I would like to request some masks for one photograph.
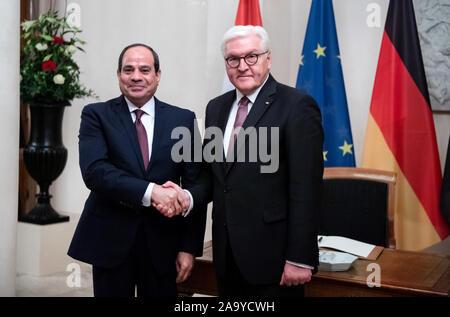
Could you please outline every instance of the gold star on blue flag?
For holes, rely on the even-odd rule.
[[[321,109],[323,126],[325,135],[324,144],[325,167],[342,166],[355,167],[354,150],[351,129],[349,117],[338,42],[335,23],[332,0],[312,0],[307,29],[302,54],[302,62],[299,66],[296,88],[310,94],[316,101]]]

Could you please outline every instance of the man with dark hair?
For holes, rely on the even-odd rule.
[[[160,69],[160,65],[159,58],[158,54],[149,46],[145,44],[139,43],[135,43],[129,45],[124,48],[119,56],[118,61],[118,67],[117,71],[120,72],[122,68],[123,58],[124,55],[127,50],[131,48],[140,46],[141,47],[147,48],[152,54],[154,62],[154,67],[155,73],[158,73]]]
[[[122,96],[108,101],[87,105],[82,111],[79,139],[80,168],[84,182],[91,192],[87,200],[68,252],[71,257],[93,265],[94,296],[134,296],[137,287],[137,296],[177,296],[176,282],[182,282],[188,277],[193,267],[194,257],[202,255],[206,211],[203,206],[192,207],[180,198],[179,192],[171,188],[164,188],[160,185],[169,180],[188,189],[193,185],[200,168],[193,162],[175,162],[171,157],[171,148],[178,140],[170,138],[172,130],[178,127],[187,128],[194,137],[195,117],[193,112],[167,104],[154,97],[161,77],[158,55],[151,47],[141,44],[133,44],[125,48],[119,56],[117,75]],[[159,213],[151,204],[159,204],[166,207],[166,213]]]

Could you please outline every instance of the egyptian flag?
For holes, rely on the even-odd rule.
[[[259,0],[240,0],[236,17],[235,25],[247,25],[262,26],[262,21],[261,17],[259,4]]]
[[[449,236],[449,229],[439,210],[439,198],[442,178],[434,125],[430,104],[415,18],[412,0],[391,0],[389,6],[380,52],[367,126],[363,162],[364,167],[397,172],[395,222],[395,234],[398,249],[420,250]]]
[[[262,22],[259,4],[259,0],[240,0],[239,3],[235,22],[235,26],[240,25],[247,25],[262,26]],[[229,80],[227,75],[225,74],[223,85],[222,92],[226,92],[235,88]]]

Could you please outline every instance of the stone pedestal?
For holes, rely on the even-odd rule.
[[[70,263],[76,263],[76,261],[69,257],[67,253],[72,237],[79,219],[79,215],[70,214],[70,222],[59,223],[46,225],[40,225],[22,222],[19,222],[17,226],[17,261],[16,266],[18,274],[27,274],[33,276],[40,276],[52,274],[65,271]]]

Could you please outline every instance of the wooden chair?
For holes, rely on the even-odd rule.
[[[319,234],[330,236],[334,235],[343,236],[364,242],[391,248],[395,248],[394,223],[395,190],[396,174],[392,172],[371,169],[344,167],[324,168],[324,179],[322,200],[319,219]]]

